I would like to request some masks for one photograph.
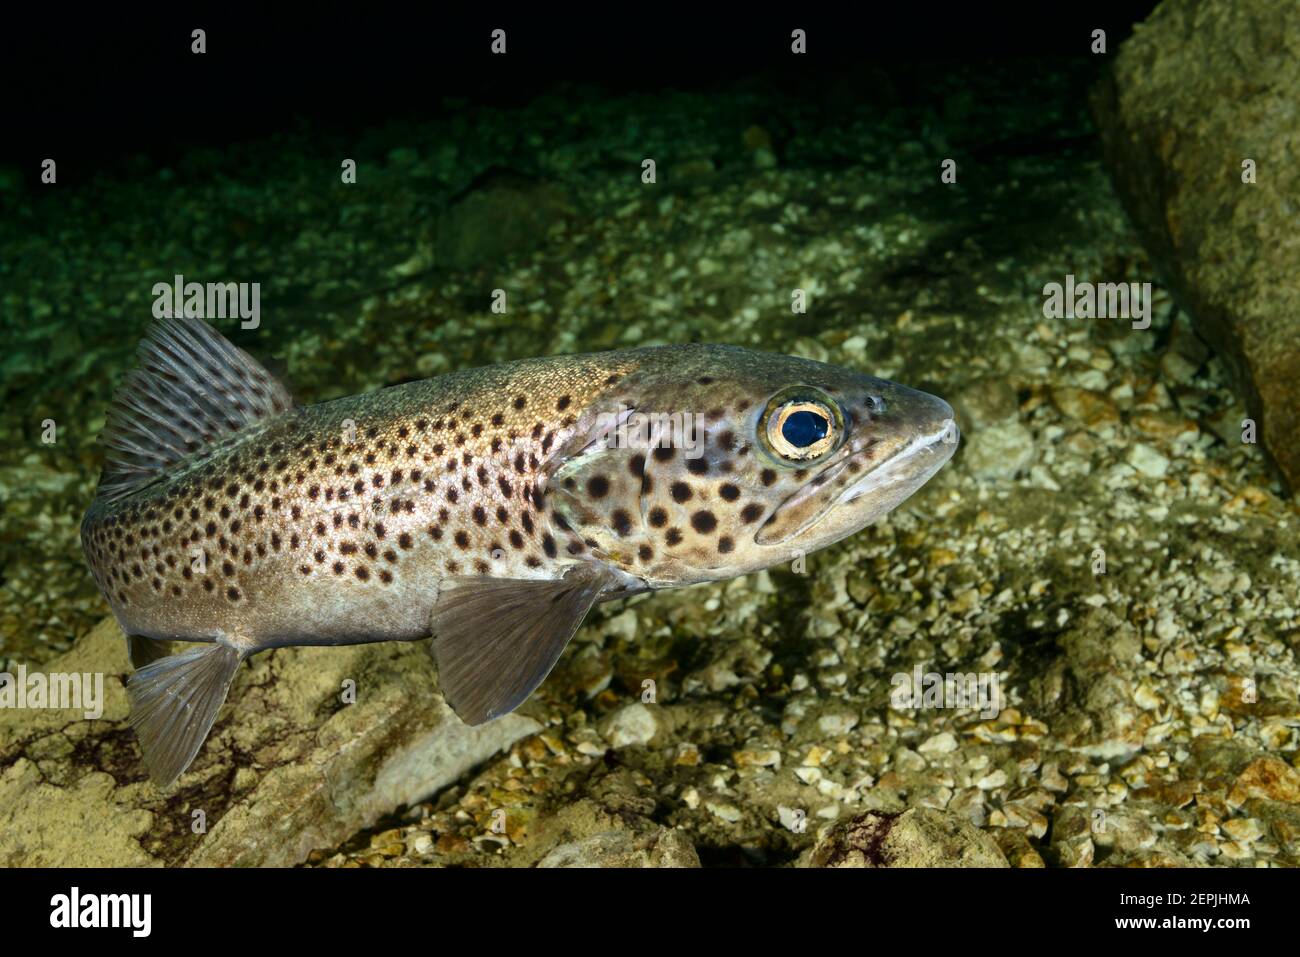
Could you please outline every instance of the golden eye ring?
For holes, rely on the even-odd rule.
[[[767,447],[781,459],[797,462],[809,462],[823,456],[837,445],[843,433],[842,420],[834,403],[820,401],[807,395],[807,390],[800,390],[795,395],[783,394],[774,398],[769,404],[764,416],[766,424],[763,431]]]

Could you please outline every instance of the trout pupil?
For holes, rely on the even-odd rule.
[[[795,448],[806,448],[825,438],[829,429],[829,423],[825,417],[809,410],[800,410],[789,415],[782,424],[782,437]]]

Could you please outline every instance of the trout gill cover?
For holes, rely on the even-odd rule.
[[[635,593],[732,578],[789,560],[847,537],[902,503],[946,462],[958,444],[952,411],[944,400],[891,382],[815,361],[717,345],[680,345],[529,359],[454,373],[303,408],[258,363],[198,318],[174,318],[151,325],[132,371],[114,399],[102,437],[107,453],[98,493],[81,524],[85,558],[127,638],[135,671],[128,684],[134,726],[153,780],[166,787],[188,767],[207,735],[242,659],[273,647],[428,639],[447,701],[463,721],[479,724],[514,710],[542,683],[593,604]],[[199,643],[191,650],[167,654],[171,640]]]

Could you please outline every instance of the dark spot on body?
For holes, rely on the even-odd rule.
[[[695,531],[701,534],[708,534],[715,530],[717,526],[717,522],[716,518],[711,511],[705,510],[699,510],[692,514],[691,519],[691,524]]]

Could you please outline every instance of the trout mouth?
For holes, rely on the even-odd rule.
[[[846,489],[839,498],[838,504],[847,504],[873,493],[891,498],[894,490],[903,489],[899,503],[932,477],[952,456],[960,440],[960,434],[954,419],[948,418],[939,430],[919,435],[878,467],[870,471]]]

